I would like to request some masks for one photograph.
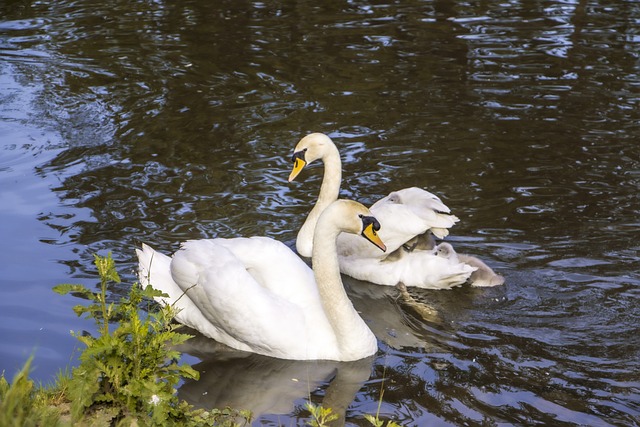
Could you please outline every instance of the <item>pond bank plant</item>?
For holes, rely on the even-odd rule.
[[[163,295],[149,286],[143,290],[138,284],[132,285],[128,295],[116,302],[107,301],[108,284],[121,282],[110,253],[107,257],[94,256],[100,279],[99,291],[94,291],[82,285],[65,284],[54,287],[54,291],[62,295],[70,293],[85,298],[91,303],[87,306],[80,305],[73,307],[76,314],[94,319],[97,327],[96,337],[80,332],[71,332],[84,346],[79,356],[79,364],[68,373],[61,373],[52,388],[36,387],[28,377],[31,358],[9,384],[2,373],[0,377],[0,426],[64,426],[68,425],[131,426],[230,426],[247,425],[252,417],[249,412],[229,409],[208,411],[195,409],[186,402],[178,399],[176,389],[182,378],[198,379],[199,373],[188,365],[179,363],[180,353],[173,348],[192,336],[175,331],[181,326],[172,322],[174,314],[172,307],[158,307],[153,301],[153,297]],[[144,304],[149,304],[146,310],[140,310]]]
[[[177,325],[171,323],[172,315],[170,307],[149,313],[142,319],[138,305],[162,294],[148,286],[145,290],[136,284],[132,285],[129,295],[116,304],[107,302],[107,286],[109,282],[121,282],[110,254],[106,257],[94,256],[101,282],[99,292],[95,292],[82,285],[58,285],[53,290],[61,294],[73,293],[89,300],[91,304],[87,306],[79,305],[73,308],[76,314],[95,319],[99,337],[74,332],[75,337],[86,346],[79,357],[80,364],[73,368],[68,393],[71,402],[71,415],[75,421],[96,403],[111,407],[117,420],[147,419],[152,424],[159,425],[180,420],[184,412],[175,396],[175,389],[181,378],[198,378],[198,372],[187,365],[178,365],[180,354],[171,348],[185,341],[191,336],[176,332]],[[118,321],[117,327],[110,332],[110,322]]]

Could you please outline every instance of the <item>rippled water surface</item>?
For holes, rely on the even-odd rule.
[[[142,240],[170,254],[187,238],[269,235],[291,245],[318,191],[323,169],[312,166],[297,183],[287,183],[293,146],[306,132],[319,131],[329,134],[339,146],[344,163],[342,196],[370,203],[396,189],[418,185],[438,194],[461,220],[447,239],[460,251],[478,256],[507,278],[504,286],[489,289],[459,288],[449,291],[412,290],[407,298],[394,290],[344,278],[351,298],[380,340],[378,355],[356,363],[292,362],[232,352],[200,337],[189,342],[186,359],[202,372],[201,381],[184,383],[179,394],[200,407],[232,406],[252,409],[260,425],[303,425],[308,416],[303,404],[307,399],[336,408],[350,425],[366,425],[362,413],[376,413],[405,425],[561,425],[618,426],[640,425],[640,243],[640,2],[619,0],[358,2],[136,1],[9,1],[0,4],[0,289],[0,369],[12,373],[35,353],[35,378],[47,383],[59,369],[74,363],[76,343],[69,330],[91,330],[91,322],[76,318],[70,307],[85,301],[53,294],[52,286],[67,282],[97,285],[92,254],[113,251],[125,281],[111,292],[122,293],[135,279],[135,248]],[[424,303],[439,312],[425,318]]]

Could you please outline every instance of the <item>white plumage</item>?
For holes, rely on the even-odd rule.
[[[339,237],[337,247],[341,271],[350,276],[377,284],[393,286],[399,283],[416,287],[438,289],[446,289],[463,284],[477,268],[463,263],[436,256],[433,251],[435,245],[431,233],[440,238],[447,237],[450,228],[459,220],[437,196],[425,190],[415,187],[410,187],[392,193],[373,204],[370,209],[381,224],[380,236],[388,247],[388,254],[377,252],[353,235],[344,234]],[[307,164],[319,159],[324,163],[325,171],[318,199],[298,233],[296,247],[300,255],[310,257],[313,243],[313,230],[319,216],[326,207],[338,198],[341,180],[341,159],[337,148],[329,137],[320,133],[312,133],[299,141],[294,150],[294,166],[289,178],[291,182]]]
[[[140,282],[144,286],[149,284],[169,295],[160,301],[174,305],[179,311],[176,320],[199,331],[203,334],[233,348],[279,358],[300,360],[319,359],[348,361],[370,356],[378,350],[376,338],[353,307],[344,290],[336,260],[336,239],[340,232],[358,233],[370,238],[380,247],[384,246],[371,230],[365,231],[364,217],[374,221],[369,210],[358,203],[344,200],[337,202],[328,207],[319,220],[314,241],[313,271],[285,245],[270,238],[262,237],[194,240],[185,242],[171,258],[157,252],[146,245],[138,250]]]

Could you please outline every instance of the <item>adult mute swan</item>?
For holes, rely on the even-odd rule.
[[[368,209],[359,203],[341,199],[329,205],[318,219],[312,252],[313,270],[284,244],[267,237],[192,240],[185,242],[172,258],[157,252],[146,245],[136,250],[139,261],[139,278],[143,287],[149,284],[170,296],[160,300],[173,305],[179,310],[176,320],[199,331],[204,335],[236,349],[284,359],[353,361],[372,355],[377,351],[377,339],[356,311],[346,293],[341,280],[336,249],[336,240],[341,232],[360,234],[380,249],[387,250],[377,233],[381,226]]]
[[[437,196],[420,188],[412,187],[393,192],[373,204],[369,209],[382,225],[380,236],[387,246],[389,255],[378,253],[352,235],[343,234],[338,237],[337,248],[341,272],[349,276],[381,285],[395,286],[400,282],[407,286],[437,289],[446,289],[463,284],[476,268],[463,263],[436,256],[433,252],[435,242],[431,233],[440,238],[447,237],[449,230],[459,220]],[[320,133],[312,133],[301,139],[295,147],[292,159],[294,164],[288,181],[293,181],[305,166],[319,159],[324,163],[324,174],[318,199],[298,233],[296,243],[296,249],[300,255],[309,257],[312,251],[313,231],[316,223],[323,210],[338,198],[341,181],[341,160],[337,147],[327,135]]]

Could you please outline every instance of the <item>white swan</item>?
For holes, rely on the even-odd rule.
[[[226,239],[220,238],[188,241],[170,258],[155,251],[146,245],[137,250],[139,261],[139,276],[142,286],[149,284],[170,296],[161,300],[179,308],[176,320],[199,331],[203,334],[233,348],[283,359],[353,361],[372,355],[377,351],[377,339],[355,310],[345,291],[341,280],[336,251],[336,239],[341,232],[360,234],[381,249],[387,250],[377,234],[380,225],[367,208],[357,202],[341,200],[329,205],[318,220],[312,253],[313,271],[286,245],[270,238],[260,237]]]
[[[462,254],[457,253],[451,244],[443,242],[436,246],[435,251],[436,255],[450,260],[454,262],[461,262],[476,267],[476,271],[472,273],[468,280],[471,285],[477,287],[485,287],[498,286],[504,284],[504,277],[494,272],[491,268],[478,258],[470,255]]]
[[[463,284],[476,268],[435,256],[433,250],[435,243],[431,233],[440,238],[447,237],[449,230],[459,220],[438,197],[427,191],[414,187],[393,192],[373,204],[370,209],[382,226],[380,236],[387,246],[389,254],[377,253],[355,236],[345,234],[339,235],[337,247],[341,271],[349,276],[381,285],[394,286],[400,282],[407,286],[437,289],[446,289]],[[307,164],[319,159],[324,163],[325,170],[318,199],[298,233],[296,247],[299,254],[307,257],[311,255],[314,227],[320,215],[326,207],[338,198],[341,180],[341,159],[337,148],[329,137],[321,133],[312,133],[301,139],[295,147],[292,159],[294,165],[288,181],[293,181]]]

